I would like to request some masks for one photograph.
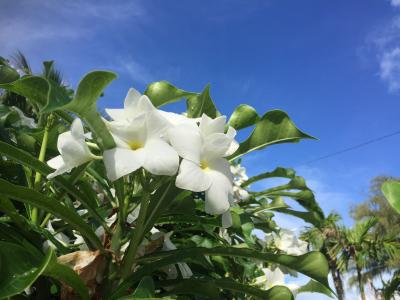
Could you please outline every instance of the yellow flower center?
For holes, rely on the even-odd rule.
[[[135,150],[139,149],[143,147],[143,143],[140,141],[131,141],[129,142],[128,143],[129,147],[133,150]]]
[[[207,171],[209,168],[208,163],[206,161],[202,160],[201,162],[200,160],[200,165],[201,169],[204,169],[202,170]]]

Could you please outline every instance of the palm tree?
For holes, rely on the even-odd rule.
[[[365,289],[364,290],[365,282],[365,278],[362,273],[364,269],[368,269],[376,257],[374,250],[378,249],[375,239],[370,233],[371,229],[376,225],[377,219],[373,217],[357,223],[351,228],[343,228],[343,235],[342,244],[343,250],[339,258],[339,266],[341,270],[354,271],[356,272],[356,278],[361,297],[362,300],[366,300]]]
[[[343,286],[342,274],[338,266],[337,257],[338,257],[337,253],[339,248],[337,247],[340,243],[342,239],[342,233],[338,223],[341,219],[339,215],[334,213],[330,213],[319,226],[312,227],[308,228],[303,234],[303,238],[307,240],[311,244],[313,249],[321,251],[326,257],[328,261],[330,270],[333,280],[337,294],[338,300],[344,300],[345,294]]]
[[[34,112],[38,110],[37,109],[34,104],[24,97],[8,91],[4,91],[0,96],[0,103],[1,103],[7,106],[15,106],[19,108],[25,115],[29,117],[36,118],[37,114]],[[44,77],[49,80],[53,82],[57,85],[61,87],[66,88],[62,78],[61,72],[55,68],[53,61],[45,61],[42,68],[41,72],[36,75]],[[10,59],[11,64],[24,76],[29,75],[33,75],[33,72],[28,61],[26,57],[22,52],[18,50]],[[3,60],[2,63],[8,63],[8,60]]]

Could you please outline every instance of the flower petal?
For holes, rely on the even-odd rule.
[[[114,120],[123,120],[127,118],[126,111],[125,109],[110,109],[106,108],[105,110],[108,115]]]
[[[85,139],[83,126],[81,121],[79,118],[75,118],[71,125],[71,132],[72,136],[76,139],[84,140]]]
[[[167,175],[171,176],[176,174],[179,166],[179,157],[177,153],[168,143],[161,139],[154,138],[147,141],[145,145],[144,150],[146,153],[146,157],[143,166],[146,170],[155,175]]]
[[[230,168],[230,165],[227,159],[223,158],[216,158],[218,159],[214,159],[207,161],[209,168],[222,174],[226,176],[226,177],[232,185],[233,178],[233,175]]]
[[[107,175],[110,180],[114,181],[125,175],[126,175],[134,171],[143,166],[145,158],[145,152],[143,148],[134,151],[129,149],[118,148],[114,148],[109,150],[104,151],[103,156],[104,163],[107,171]]]
[[[147,134],[148,138],[157,137],[155,138],[165,137],[168,129],[172,126],[171,125],[166,118],[161,115],[158,110],[153,111],[146,114],[146,126]]]
[[[168,130],[168,135],[170,143],[182,158],[192,161],[196,164],[200,163],[201,144],[202,142],[200,132],[198,126],[194,124],[182,124]]]
[[[64,160],[63,160],[61,155],[59,155],[53,158],[48,161],[47,160],[47,164],[52,168],[55,169],[57,169],[63,166],[64,164],[65,166]]]
[[[210,170],[206,172],[210,178],[212,183],[205,193],[205,209],[206,213],[213,214],[223,214],[228,210],[230,206],[229,199],[232,194],[232,185],[231,181],[227,178],[225,174],[219,172],[214,170]]]
[[[225,126],[226,120],[226,116],[220,116],[214,119],[213,119],[209,117],[205,114],[203,114],[200,123],[200,130],[203,136],[207,136],[214,133],[224,133]]]
[[[222,226],[223,228],[227,228],[231,227],[233,223],[232,218],[231,212],[229,210],[225,212],[222,215]]]
[[[215,133],[203,138],[202,154],[201,155],[202,159],[208,160],[210,159],[223,157],[226,153],[231,145],[231,141],[225,134],[221,133]]]
[[[129,89],[124,101],[124,108],[127,108],[136,104],[139,99],[142,95],[140,92],[133,88],[131,88]]]
[[[206,190],[210,187],[211,183],[211,179],[209,178],[208,174],[201,169],[199,165],[196,164],[189,160],[183,159],[180,166],[178,175],[176,179],[176,186],[179,188],[196,192],[201,192]]]
[[[237,132],[236,131],[233,127],[229,126],[228,131],[227,131],[226,135],[230,140],[231,138],[231,143],[229,147],[224,156],[224,157],[229,156],[236,152],[236,151],[239,147],[239,143],[234,139],[236,135]]]

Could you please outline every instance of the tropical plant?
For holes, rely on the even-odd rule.
[[[343,276],[342,272],[339,268],[338,263],[338,254],[341,249],[340,245],[341,245],[343,237],[342,227],[339,223],[341,217],[335,213],[331,213],[319,224],[316,226],[307,227],[305,231],[301,235],[309,242],[312,248],[323,253],[326,257],[328,261],[330,271],[336,291],[337,298],[340,300],[345,300],[345,291],[342,278]]]
[[[27,148],[14,136],[0,140],[1,160],[13,174],[2,171],[0,181],[0,210],[3,214],[0,220],[0,298],[21,297],[31,299],[150,299],[154,298],[175,299],[293,299],[294,294],[313,291],[330,294],[327,278],[329,270],[325,256],[319,251],[306,252],[305,242],[277,227],[274,221],[274,211],[299,217],[312,224],[319,225],[325,217],[304,180],[291,169],[280,168],[249,178],[244,176],[238,161],[244,154],[278,143],[295,142],[312,137],[299,130],[284,111],[273,110],[261,116],[249,105],[239,105],[228,120],[220,114],[210,96],[209,85],[200,93],[184,91],[163,80],[150,84],[143,95],[131,88],[128,92],[123,109],[106,109],[111,120],[103,119],[97,110],[96,101],[116,76],[112,71],[93,71],[84,76],[73,94],[53,75],[21,75],[4,60],[0,66],[0,88],[25,98],[32,105],[37,128],[24,131],[33,142],[33,147]],[[282,279],[271,282],[272,278],[264,272],[268,283],[257,281],[266,269],[287,273],[300,272],[310,278],[310,283],[291,291]],[[254,192],[249,188],[254,182],[275,177],[287,178],[286,184]],[[162,111],[158,107],[182,99],[187,101],[186,115]],[[6,113],[2,130],[13,130],[16,135],[25,123],[16,124]],[[239,144],[235,139],[236,130],[254,127],[249,137]],[[267,243],[255,234],[255,228],[273,236],[275,243]],[[305,210],[292,210],[285,202],[286,197],[297,201]]]

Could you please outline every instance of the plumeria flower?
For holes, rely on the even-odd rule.
[[[287,254],[292,255],[298,256],[307,253],[307,249],[308,243],[302,240],[298,239],[293,231],[285,229],[280,229],[279,233],[280,234],[275,237],[274,238],[274,242],[276,247]]]
[[[241,186],[244,182],[248,180],[248,177],[246,173],[246,169],[239,164],[235,164],[237,165],[231,165],[230,168],[233,175],[233,193],[235,202],[245,201],[249,198],[249,194],[247,190],[241,187]]]
[[[274,269],[266,268],[262,268],[264,275],[257,277],[256,280],[255,285],[261,286],[265,290],[267,290],[273,287],[278,285],[283,286],[285,286],[289,288],[294,295],[300,286],[296,284],[290,283],[285,283],[285,276],[283,272],[282,272],[278,266]]]
[[[71,130],[63,133],[59,135],[57,145],[58,150],[60,155],[51,159],[46,163],[52,168],[57,170],[46,177],[50,179],[64,173],[69,172],[74,168],[87,162],[91,160],[100,158],[91,153],[88,146],[85,141],[86,138],[84,132],[83,126],[81,120],[77,118],[73,122],[71,126]]]
[[[171,143],[178,153],[183,159],[180,165],[179,172],[176,181],[177,187],[195,192],[201,192],[205,191],[205,212],[212,214],[221,214],[225,212],[229,209],[233,192],[232,185],[232,176],[229,163],[225,157],[229,156],[237,150],[238,144],[234,139],[236,132],[231,126],[226,133],[224,133],[226,117],[222,116],[212,119],[203,113],[199,126],[191,123],[178,125],[168,131],[169,138]]]
[[[56,233],[56,232],[53,227],[51,221],[48,221],[46,228],[52,234],[56,240],[62,244],[62,245],[67,246],[69,242],[69,238],[64,233],[60,232]],[[55,249],[57,248],[52,241],[48,240],[43,243],[43,249],[46,250],[49,248]],[[60,220],[58,219],[54,219],[53,221]]]
[[[113,118],[113,121],[106,123],[115,140],[117,147],[103,152],[103,158],[109,179],[113,181],[142,167],[154,175],[174,175],[177,171],[179,164],[179,158],[177,152],[168,144],[165,132],[171,125],[159,112],[152,104],[146,95],[143,96],[134,89],[130,89],[125,100],[124,109],[109,109],[105,111]]]

